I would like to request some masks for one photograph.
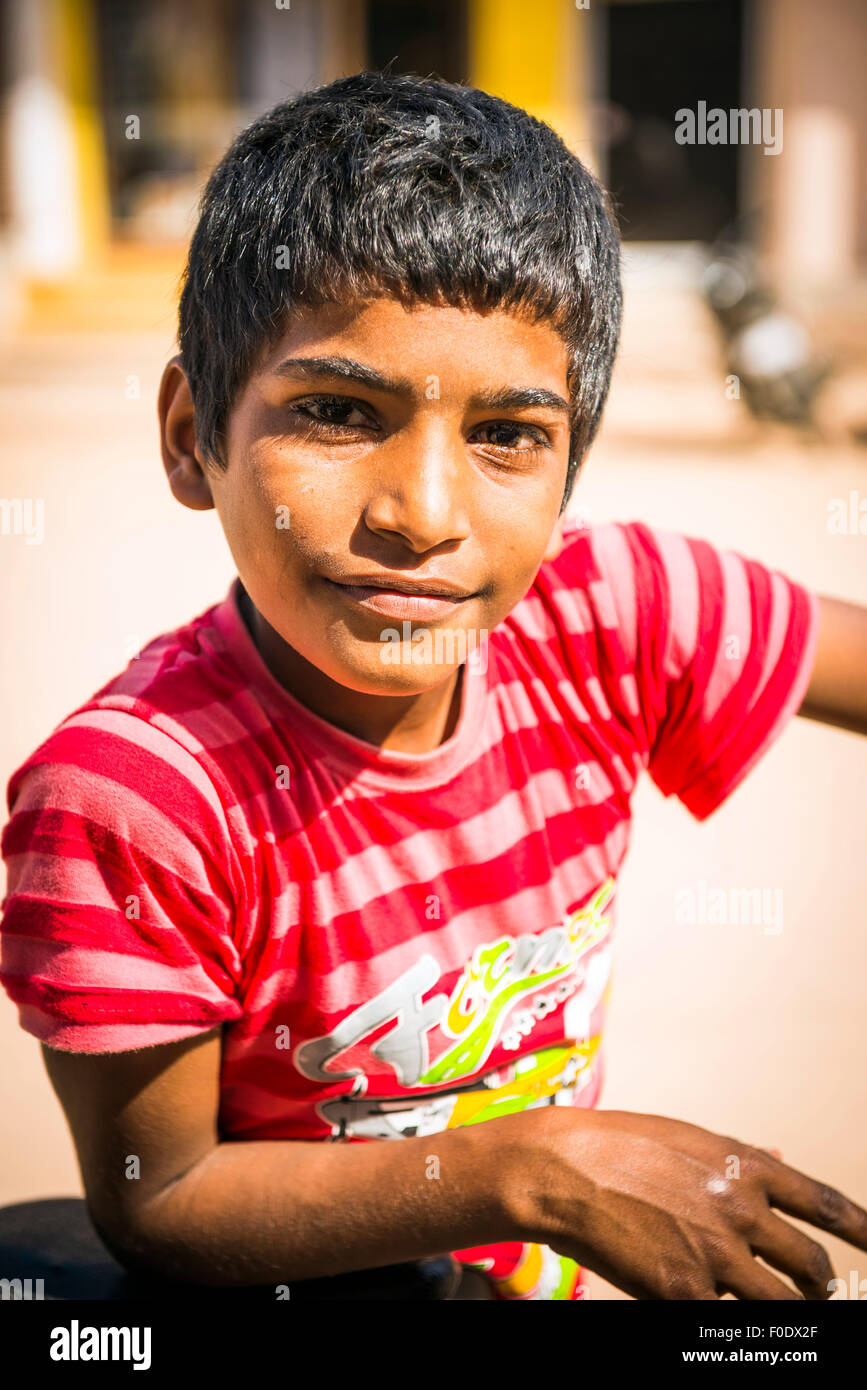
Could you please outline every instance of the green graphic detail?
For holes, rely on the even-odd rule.
[[[496,1027],[505,1009],[517,996],[534,991],[549,981],[573,969],[576,962],[572,960],[541,974],[522,978],[505,987],[501,993],[492,1000],[484,1017],[468,1036],[459,1040],[454,1046],[441,1056],[435,1064],[419,1078],[418,1085],[433,1085],[471,1074],[479,1068],[493,1046]]]
[[[561,1268],[561,1279],[551,1296],[551,1300],[566,1300],[571,1301],[571,1293],[579,1266],[574,1260],[564,1256],[558,1256]]]
[[[515,1095],[492,1101],[485,1109],[468,1120],[464,1122],[463,1128],[506,1114],[515,1113],[526,1109],[533,1097],[530,1093],[523,1096]]]
[[[487,1104],[482,1104],[478,1111],[461,1121],[463,1128],[506,1114],[523,1111],[542,1096],[552,1093],[554,1086],[545,1087],[545,1080],[558,1081],[567,1061],[574,1056],[572,1046],[567,1046],[547,1048],[536,1054],[533,1067],[523,1070],[512,1084],[493,1094]],[[529,1058],[525,1055],[521,1060],[525,1064]]]

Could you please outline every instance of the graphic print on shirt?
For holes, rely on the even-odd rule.
[[[449,995],[441,992],[422,1003],[422,996],[437,983],[441,972],[433,956],[424,955],[386,989],[348,1015],[331,1033],[299,1044],[292,1059],[307,1079],[323,1082],[353,1080],[349,1093],[319,1103],[315,1110],[332,1129],[332,1138],[397,1138],[434,1133],[544,1104],[573,1104],[576,1091],[590,1081],[600,1038],[591,1034],[591,1018],[606,990],[612,965],[611,922],[605,914],[617,886],[610,876],[586,905],[566,916],[563,925],[540,933],[501,938],[476,948]],[[428,1088],[424,1096],[367,1096],[368,1079],[358,1067],[343,1072],[329,1067],[342,1052],[354,1047],[392,1018],[395,1025],[369,1048],[372,1054],[391,1067],[400,1086]],[[517,1051],[536,1025],[563,1004],[563,1041],[479,1074],[495,1047]],[[433,1062],[428,1057],[428,1033],[435,1025],[451,1042]]]

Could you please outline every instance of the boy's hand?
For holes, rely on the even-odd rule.
[[[828,1300],[834,1271],[823,1247],[772,1211],[774,1206],[867,1251],[867,1212],[834,1189],[791,1168],[763,1150],[671,1118],[620,1111],[576,1112],[553,1107],[536,1115],[535,1136],[528,1132],[531,1149],[526,1161],[524,1195],[532,1202],[525,1238],[549,1245],[638,1299],[714,1299],[726,1292],[747,1300],[799,1300],[799,1295],[756,1260],[757,1256],[789,1276],[807,1300]]]

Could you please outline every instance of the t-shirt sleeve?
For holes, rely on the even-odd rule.
[[[61,724],[12,776],[7,789],[8,819],[0,846],[8,876],[0,932],[0,982],[17,1007],[22,1028],[55,1049],[87,1053],[121,1052],[182,1039],[243,1016],[239,995],[242,965],[235,944],[236,865],[224,811],[210,778],[191,752],[152,722],[126,711],[101,708],[80,712]]]
[[[818,636],[819,608],[817,595],[777,570],[703,540],[633,522],[595,527],[593,546],[598,568],[611,594],[628,661],[640,756],[654,782],[666,796],[676,795],[698,820],[705,820],[741,782],[802,704],[813,668]]]

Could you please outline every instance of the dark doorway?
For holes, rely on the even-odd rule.
[[[623,234],[627,240],[712,240],[737,213],[738,144],[678,144],[674,139],[676,111],[682,108],[697,111],[699,102],[728,110],[742,106],[741,58],[743,35],[743,0],[647,0],[643,3],[610,3],[604,11],[607,28],[607,99],[613,109],[608,112],[607,182],[617,201]]]
[[[466,0],[414,0],[410,5],[404,0],[367,0],[367,36],[369,65],[372,70],[380,71],[390,64],[389,71],[431,75],[452,82],[467,82],[467,37],[468,21]]]

